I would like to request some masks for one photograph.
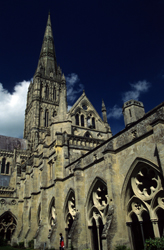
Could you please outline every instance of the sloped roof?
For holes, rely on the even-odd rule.
[[[1,150],[6,150],[13,151],[15,149],[20,149],[24,150],[27,149],[26,140],[24,139],[17,138],[11,137],[0,135],[0,150],[3,149]]]

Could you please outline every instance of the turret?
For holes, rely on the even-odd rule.
[[[134,100],[130,100],[126,102],[125,102],[122,109],[123,109],[123,113],[124,117],[125,126],[129,126],[129,125],[143,117],[145,113],[144,106],[142,102]]]

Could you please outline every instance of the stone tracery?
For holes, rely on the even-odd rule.
[[[161,182],[162,183],[160,175],[156,169],[147,164],[139,162],[133,172],[131,176],[131,181],[130,179],[132,191],[130,199],[128,203],[128,219],[127,217],[128,222],[127,225],[130,225],[131,231],[134,247],[137,249],[143,247],[145,239],[151,237],[160,237],[161,233],[159,227],[161,218],[160,217],[158,211],[163,210],[162,214],[164,214],[164,193]],[[141,237],[140,243],[136,238],[136,230],[140,231]]]
[[[16,224],[17,224],[15,219],[14,218],[11,214],[12,213],[6,212],[0,217],[0,235],[5,239],[10,240],[16,228]]]

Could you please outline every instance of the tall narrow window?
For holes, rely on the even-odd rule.
[[[49,97],[49,90],[48,85],[46,85],[45,92],[45,98],[48,99]]]
[[[2,160],[1,169],[1,173],[5,173],[5,168],[6,158],[3,158]]]
[[[95,118],[93,116],[92,121],[92,128],[96,129],[95,128]]]
[[[87,127],[90,127],[91,125],[90,117],[87,117]]]
[[[84,126],[84,115],[81,115],[81,126],[85,127]]]
[[[54,86],[53,93],[53,100],[56,101],[56,88]]]
[[[49,113],[47,109],[45,112],[45,127],[48,127],[48,123]]]
[[[130,117],[132,117],[131,110],[129,108],[129,113]]]
[[[6,174],[10,174],[9,173],[10,162],[7,162],[6,167]]]
[[[79,125],[79,114],[76,114],[75,118],[76,122],[76,125]]]

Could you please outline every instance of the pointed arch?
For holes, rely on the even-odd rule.
[[[149,210],[149,209],[146,203],[137,197],[135,196],[133,196],[129,201],[127,205],[127,222],[131,222],[131,216],[134,212],[138,219],[138,221],[142,221],[142,214],[144,211],[148,212]]]
[[[123,203],[123,206],[126,206],[126,202],[127,200],[125,199],[126,197],[128,198],[129,201],[129,198],[131,198],[126,196],[128,195],[126,195],[127,191],[128,187],[129,187],[130,181],[132,174],[135,169],[135,168],[139,167],[140,164],[145,164],[151,167],[157,171],[160,176],[161,174],[157,165],[152,162],[148,160],[143,158],[137,157],[133,162],[128,170],[128,171],[124,180],[124,181],[121,192],[121,199]]]
[[[86,201],[87,216],[88,222],[88,227],[90,231],[92,249],[101,250],[102,250],[102,239],[107,238],[108,230],[104,231],[105,225],[110,224],[108,220],[107,222],[108,215],[112,215],[109,213],[109,205],[107,189],[107,185],[105,181],[98,177],[96,177],[92,183],[89,190]],[[110,218],[110,223],[112,219],[112,216]]]
[[[73,189],[71,188],[70,188],[67,194],[64,205],[64,209],[65,221],[67,224],[67,218],[69,213],[73,218],[73,220],[76,214],[76,210],[75,206],[76,208],[75,197],[75,193]]]
[[[55,207],[55,197],[52,197],[51,202],[50,200],[49,208],[48,212],[49,222],[51,226],[55,225],[56,220]]]
[[[85,206],[87,206],[89,202],[90,197],[93,189],[96,183],[96,182],[101,181],[104,185],[108,186],[107,185],[106,181],[101,178],[97,176],[96,176],[91,185],[89,189],[85,204]]]
[[[11,240],[12,237],[17,225],[17,222],[16,217],[9,211],[7,211],[3,213],[0,217],[0,236],[5,239],[10,240]]]
[[[68,247],[68,238],[72,241],[74,237],[74,232],[76,229],[76,227],[74,223],[76,215],[76,209],[75,194],[74,190],[71,188],[70,188],[67,194],[64,205],[64,215],[65,225],[66,237],[66,247]]]

